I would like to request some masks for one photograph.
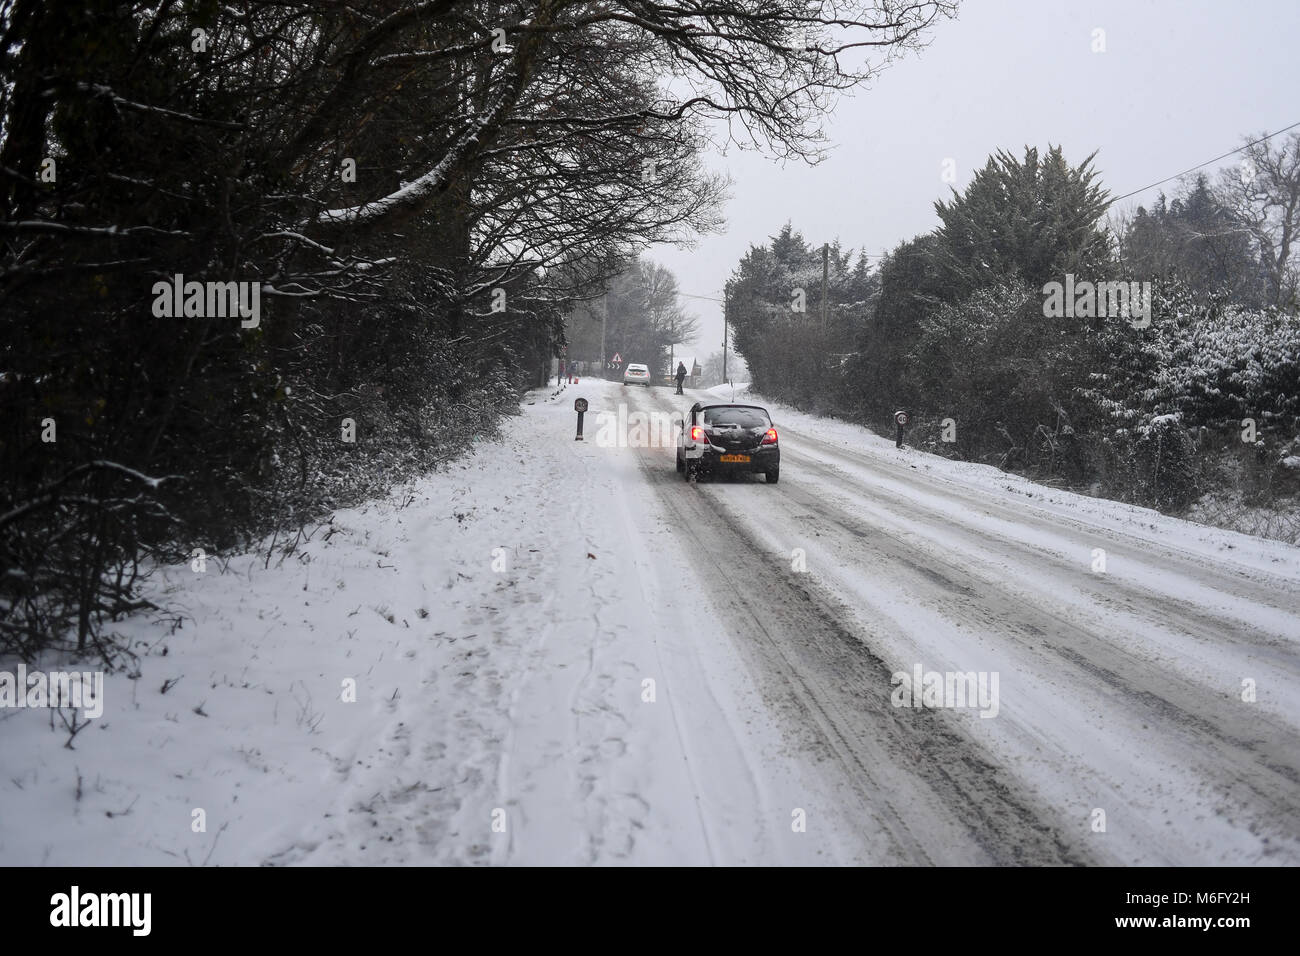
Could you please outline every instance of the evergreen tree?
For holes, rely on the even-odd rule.
[[[1108,206],[1107,193],[1096,181],[1091,154],[1078,167],[1070,167],[1059,147],[1051,147],[1040,160],[1038,149],[1026,146],[1023,162],[1002,150],[990,158],[962,194],[954,189],[951,201],[934,203],[942,224],[937,231],[937,265],[945,281],[943,299],[958,302],[975,290],[1011,279],[1039,288],[1048,281],[1061,281],[1066,273],[1098,274],[1109,258],[1106,231],[1097,227]]]

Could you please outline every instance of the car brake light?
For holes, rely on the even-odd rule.
[[[761,443],[762,444],[778,444],[778,437],[776,429],[774,427],[768,429]]]
[[[704,432],[701,426],[692,426],[690,435],[691,441],[696,442],[704,441]]]

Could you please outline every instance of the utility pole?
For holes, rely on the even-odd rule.
[[[603,304],[602,319],[601,345],[600,366],[600,373],[602,378],[607,378],[606,345],[606,330],[608,315],[608,289],[606,289],[602,299]]]
[[[728,327],[727,316],[727,309],[729,293],[724,285],[724,313],[723,317],[724,321],[723,365],[723,379],[724,383],[728,381],[727,374]]]

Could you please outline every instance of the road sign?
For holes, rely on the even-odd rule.
[[[616,353],[611,360],[612,363],[616,365],[622,363],[621,354]]]
[[[900,410],[896,412],[894,417],[896,422],[899,426],[907,426],[909,419],[907,413],[904,411]]]
[[[579,397],[575,399],[574,404],[575,411],[577,412],[577,429],[575,441],[583,441],[583,432],[584,416],[588,408],[588,401],[584,398]]]

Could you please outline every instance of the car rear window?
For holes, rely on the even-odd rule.
[[[771,421],[762,409],[745,407],[713,407],[703,409],[704,423],[711,426],[728,425],[736,425],[743,428],[768,427]]]

